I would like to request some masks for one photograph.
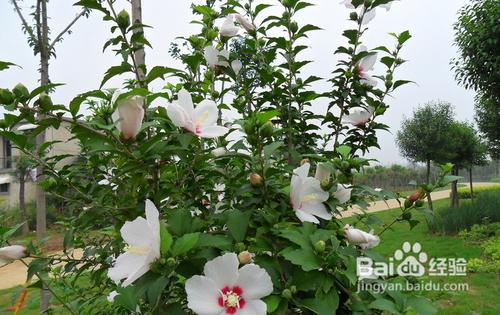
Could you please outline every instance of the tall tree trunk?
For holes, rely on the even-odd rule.
[[[430,184],[430,177],[431,165],[431,161],[429,158],[426,162],[427,169],[426,170],[426,180],[427,184]],[[427,194],[427,198],[429,209],[431,209],[433,212],[433,205],[432,198],[430,193]]]
[[[474,202],[474,198],[473,183],[472,171],[472,167],[473,166],[469,167],[469,178],[470,190],[471,198],[471,202]]]
[[[142,48],[135,51],[134,53],[134,57],[138,67],[138,75],[141,82],[145,79],[145,51],[143,45]],[[142,5],[141,0],[131,0],[132,10],[132,24],[142,24]],[[144,31],[142,27],[138,27],[133,30],[134,33],[143,33]]]
[[[37,0],[37,17],[38,15],[37,23],[38,39],[40,59],[40,71],[41,77],[40,81],[41,85],[46,85],[50,83],[49,74],[49,64],[50,52],[48,51],[49,43],[48,34],[49,32],[47,18],[47,0]],[[40,241],[45,238],[47,233],[46,210],[46,195],[44,190],[37,184],[36,191],[36,221],[37,239]],[[40,292],[40,313],[46,313],[50,305],[50,292],[44,285]],[[37,135],[36,142],[38,149],[45,141],[46,133],[43,131]],[[37,171],[40,181],[44,181],[44,171],[43,166],[39,165]],[[37,118],[42,121],[45,117],[41,115]]]
[[[26,172],[26,168],[19,168],[19,207],[22,219],[24,223],[22,227],[22,235],[25,236],[29,233],[29,228],[28,217],[26,209],[25,196],[25,186]]]
[[[457,186],[458,180],[451,182],[451,190],[450,203],[450,207],[454,209],[458,207],[459,205],[458,195]],[[458,166],[455,165],[453,166],[452,175],[458,176],[459,172]]]

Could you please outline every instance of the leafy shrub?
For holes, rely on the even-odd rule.
[[[468,261],[467,265],[469,272],[492,272],[496,273],[500,272],[500,237],[493,237],[484,242],[481,246],[483,253],[483,258],[475,258]]]
[[[496,191],[496,193],[500,194],[500,185],[494,185],[492,186],[487,186],[475,188],[473,190],[475,196],[476,196],[485,192]],[[463,199],[471,199],[470,187],[463,187],[458,189],[458,198]]]
[[[500,183],[500,177],[494,177],[496,178],[491,178],[490,180],[491,182]]]
[[[474,225],[486,222],[500,222],[500,211],[498,211],[498,206],[500,203],[500,193],[495,190],[493,191],[486,191],[478,195],[474,202],[463,202],[458,208],[454,209],[448,207],[438,211],[435,216],[434,222],[428,228],[433,232],[453,234],[457,233],[462,230],[469,229]]]
[[[488,224],[476,224],[472,226],[470,230],[464,230],[459,232],[459,237],[465,240],[465,241],[474,243],[477,242],[481,242],[491,237],[500,236],[500,223],[496,223]]]

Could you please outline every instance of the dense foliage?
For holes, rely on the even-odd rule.
[[[457,80],[467,87],[483,92],[490,99],[496,100],[498,110],[500,98],[500,26],[498,22],[500,19],[500,3],[496,0],[472,0],[459,11],[459,17],[454,26],[455,32],[455,42],[459,50],[459,55],[453,62]]]
[[[72,314],[193,314],[214,314],[224,310],[229,314],[359,314],[382,313],[389,305],[399,313],[427,308],[425,299],[416,297],[402,299],[400,294],[377,294],[366,291],[356,292],[356,257],[363,255],[378,256],[370,248],[378,244],[378,236],[345,227],[334,215],[354,204],[366,207],[366,197],[380,198],[386,195],[366,186],[352,186],[353,173],[368,165],[363,153],[378,146],[376,132],[388,128],[376,120],[389,109],[384,98],[409,81],[395,80],[394,70],[405,61],[398,56],[410,33],[391,34],[395,41],[393,48],[381,46],[369,50],[361,45],[369,22],[381,7],[390,7],[390,0],[346,1],[353,27],[342,34],[348,42],[337,49],[338,64],[332,73],[330,91],[317,92],[311,84],[324,78],[303,75],[303,68],[311,62],[300,57],[307,47],[307,35],[320,28],[311,24],[299,25],[294,16],[312,4],[297,0],[275,1],[279,13],[265,15],[270,4],[257,4],[252,1],[210,1],[192,8],[201,32],[181,38],[184,43],[171,51],[185,64],[182,70],[161,65],[148,68],[134,59],[134,52],[150,44],[125,11],[116,13],[113,1],[83,0],[77,3],[110,22],[112,36],[103,46],[114,50],[122,61],[105,72],[100,89],[78,95],[68,105],[54,104],[46,93],[57,88],[55,83],[29,90],[21,85],[1,91],[1,102],[6,111],[1,133],[44,169],[45,179],[38,183],[53,196],[61,199],[73,214],[59,223],[66,229],[63,254],[46,256],[38,250],[41,244],[28,244],[31,254],[40,256],[29,265],[29,277],[36,275],[46,284],[59,286],[64,294],[53,297]],[[30,138],[49,127],[59,127],[63,123],[69,126],[82,151],[78,162],[61,166],[60,162],[68,156],[46,154],[52,142],[35,149]],[[445,185],[457,178],[445,176],[452,166],[445,165],[435,184],[423,185],[401,209],[401,214],[395,221],[408,221],[412,227],[419,222],[411,219],[411,211],[425,211],[420,200],[436,187]],[[310,106],[319,98],[327,99],[330,105],[325,115],[313,114]],[[38,125],[30,135],[16,132],[14,127],[23,120]],[[122,90],[104,89],[109,79],[119,75],[125,79]],[[385,70],[377,75],[371,74],[379,53]],[[223,114],[228,110],[239,113],[239,119],[228,122]],[[161,79],[165,87],[157,92],[150,89],[150,83]],[[230,286],[219,283],[222,277],[231,277]],[[83,249],[82,257],[75,257],[75,249]],[[309,167],[316,169],[316,178],[310,176]],[[13,64],[2,62],[0,68],[6,69]],[[328,133],[321,134],[318,120]],[[205,294],[214,299],[204,304]],[[3,242],[11,232],[2,234]]]

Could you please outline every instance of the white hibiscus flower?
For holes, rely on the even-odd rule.
[[[310,167],[310,163],[305,163],[294,170],[291,182],[290,191],[290,200],[293,208],[298,218],[302,221],[310,222],[318,224],[319,220],[316,217],[322,218],[329,221],[332,217],[332,214],[327,211],[326,206],[322,203],[328,200],[329,196],[328,192],[325,192],[321,187],[320,181],[318,179],[308,176]]]
[[[378,245],[380,241],[379,236],[373,234],[373,230],[368,233],[363,231],[352,227],[349,225],[345,225],[344,229],[346,233],[346,237],[350,244],[357,245],[361,247],[362,249],[366,249],[374,247]]]
[[[267,305],[260,299],[272,293],[273,289],[273,285],[270,277],[264,269],[254,264],[247,264],[238,269],[239,263],[236,253],[228,253],[212,260],[206,263],[204,269],[204,276],[195,275],[186,281],[185,288],[187,294],[188,306],[192,311],[199,315],[224,315],[228,314],[241,315],[265,315],[267,312]]]
[[[127,221],[122,227],[120,232],[123,239],[128,245],[125,249],[125,253],[118,256],[113,267],[108,270],[108,277],[112,280],[117,283],[123,279],[125,279],[121,285],[124,287],[129,285],[149,271],[151,263],[160,258],[160,236],[159,213],[156,207],[150,200],[146,200],[145,207],[146,219],[142,217],[138,217],[133,221]]]
[[[228,128],[217,125],[218,109],[216,103],[211,100],[204,100],[194,108],[192,98],[190,93],[184,89],[179,92],[177,102],[169,104],[167,108],[167,114],[174,124],[179,127],[183,128],[202,138],[213,138],[225,135],[229,130]]]

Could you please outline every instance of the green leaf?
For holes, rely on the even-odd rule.
[[[156,305],[158,301],[158,300],[161,296],[162,291],[164,290],[169,281],[169,279],[163,276],[160,276],[152,283],[148,285],[147,292],[148,302],[149,300],[150,305]]]
[[[118,286],[116,290],[118,294],[114,299],[114,303],[123,307],[124,308],[129,310],[135,312],[138,300],[133,286],[123,287]]]
[[[29,96],[29,100],[30,100],[42,93],[52,90],[56,87],[59,86],[66,85],[63,83],[49,83],[51,84],[42,85],[36,88],[32,91],[31,92]]]
[[[168,231],[164,222],[160,222],[160,236],[161,240],[160,247],[160,251],[162,256],[166,256],[171,247],[173,243],[173,238],[171,234]]]
[[[233,243],[231,239],[224,235],[214,235],[208,234],[202,233],[204,234],[200,234],[200,237],[197,246],[200,247],[205,247],[216,248],[229,251],[232,247]]]
[[[352,148],[346,145],[342,145],[338,147],[337,148],[336,150],[344,159],[348,158],[349,155],[352,150]]]
[[[228,217],[227,226],[229,231],[231,235],[236,241],[240,242],[244,240],[248,229],[249,220],[252,213],[248,211],[246,212],[242,212],[238,210],[234,210],[229,213]]]
[[[280,303],[281,299],[281,297],[276,295],[270,295],[263,299],[267,306],[267,313],[271,313],[275,311],[278,307]]]
[[[448,176],[444,176],[442,180],[440,181],[440,185],[445,186],[452,182],[462,179],[464,177],[459,176],[455,176],[449,175]]]
[[[45,270],[49,264],[50,260],[48,259],[36,259],[32,261],[31,261],[29,265],[28,264],[27,276],[27,280],[29,280],[35,275]]]
[[[408,40],[412,37],[409,32],[410,31],[405,31],[398,35],[398,41],[399,45],[402,45]]]
[[[185,254],[193,248],[197,243],[199,239],[199,233],[195,232],[197,233],[192,233],[186,234],[181,237],[177,239],[172,249],[172,255],[175,256],[179,256]]]
[[[0,61],[0,71],[10,68],[12,66],[16,66],[20,67],[19,66],[13,63],[4,61]]]
[[[125,62],[121,64],[121,65],[112,67],[107,70],[102,81],[100,85],[100,88],[102,88],[106,82],[115,76],[121,74],[132,71],[132,66]]]
[[[275,109],[276,110],[271,110],[259,112],[256,115],[257,120],[262,123],[265,123],[280,114],[279,110]]]
[[[418,314],[423,315],[430,315],[437,314],[437,310],[432,304],[429,300],[423,297],[415,296],[411,296],[409,297],[408,298],[407,305],[415,310]]]
[[[375,309],[389,312],[392,314],[400,314],[400,313],[397,309],[395,304],[391,301],[386,299],[378,299],[369,304],[369,308],[371,309]]]
[[[339,299],[338,293],[332,289],[328,293],[324,293],[319,290],[314,299],[306,299],[302,301],[302,305],[307,308],[319,315],[331,315],[336,313],[335,311],[338,309]]]
[[[403,85],[405,85],[411,83],[415,83],[414,81],[404,80],[397,80],[393,85],[393,90],[394,90]]]
[[[144,82],[149,83],[159,78],[164,79],[166,74],[179,72],[179,70],[172,68],[160,66],[154,66],[149,72],[145,78]]]
[[[264,152],[264,156],[265,160],[269,160],[269,159],[276,150],[283,145],[283,142],[281,141],[277,141],[265,146],[264,146],[263,150]]]
[[[3,232],[2,232],[0,240],[5,241],[11,236],[19,230],[25,222],[22,222],[18,224],[11,228],[5,228],[5,229],[1,226],[0,225],[1,230],[0,231],[5,231]]]
[[[307,249],[303,248],[294,250],[291,248],[287,248],[280,253],[284,258],[292,263],[301,267],[305,271],[310,271],[319,269],[321,266],[319,258],[317,257],[312,249],[308,248]]]

